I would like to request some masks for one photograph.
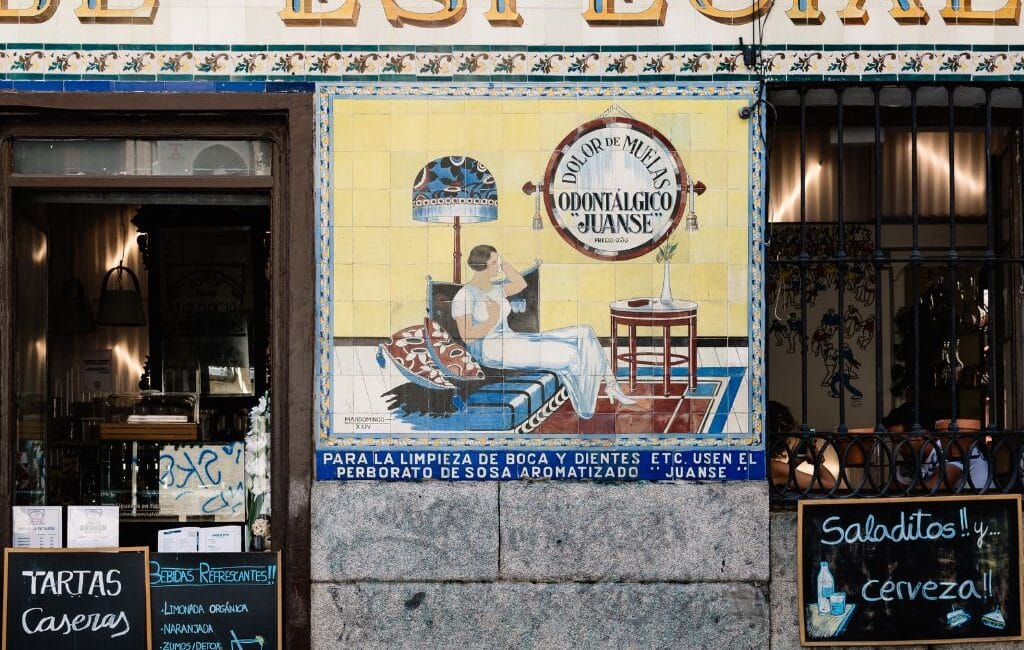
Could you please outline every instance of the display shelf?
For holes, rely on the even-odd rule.
[[[198,424],[194,423],[101,423],[99,427],[100,441],[128,441],[193,442],[198,439]]]

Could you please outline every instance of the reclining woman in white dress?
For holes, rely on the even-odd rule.
[[[618,401],[625,405],[636,404],[634,400],[625,395],[615,379],[608,359],[595,333],[589,326],[577,325],[539,333],[517,333],[508,326],[507,318],[512,309],[508,298],[526,289],[526,283],[521,274],[509,264],[501,260],[495,247],[488,245],[478,245],[471,250],[467,265],[475,272],[471,280],[457,292],[452,301],[452,315],[458,326],[459,333],[478,362],[487,367],[515,370],[548,370],[556,373],[567,390],[572,405],[579,417],[589,419],[594,415],[599,390],[603,382],[606,395],[614,402]],[[500,268],[509,280],[503,284],[492,283]]]

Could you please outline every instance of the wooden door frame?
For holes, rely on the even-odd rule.
[[[272,472],[273,544],[282,551],[284,634],[283,647],[302,650],[310,646],[310,495],[313,455],[316,298],[314,204],[315,137],[314,96],[308,93],[0,93],[0,342],[0,407],[0,473],[8,477],[0,483],[0,543],[10,546],[16,448],[16,429],[13,332],[15,320],[13,265],[13,194],[18,188],[133,190],[199,190],[257,191],[269,194],[271,234],[271,365],[273,376],[272,441]],[[64,138],[268,139],[275,144],[271,178],[265,177],[22,177],[12,176],[12,142],[13,138]]]

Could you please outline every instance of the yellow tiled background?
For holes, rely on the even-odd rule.
[[[674,146],[691,176],[709,187],[695,202],[701,230],[687,234],[680,225],[673,234],[679,245],[671,267],[673,296],[699,302],[699,336],[747,336],[749,302],[749,123],[737,117],[745,101],[712,99],[434,100],[335,99],[333,109],[334,336],[382,337],[424,318],[426,276],[452,280],[453,229],[450,225],[417,223],[411,219],[412,184],[419,170],[433,159],[447,155],[467,155],[480,161],[495,175],[499,196],[498,221],[462,226],[463,281],[472,275],[465,263],[471,247],[485,242],[498,248],[503,258],[521,270],[542,259],[540,317],[542,330],[580,323],[591,325],[601,337],[609,334],[608,303],[614,299],[660,295],[664,265],[655,262],[656,251],[629,261],[609,262],[582,256],[559,236],[541,205],[542,232],[531,230],[536,202],[520,189],[526,181],[539,182],[553,149],[569,132],[615,105],[661,132]]]

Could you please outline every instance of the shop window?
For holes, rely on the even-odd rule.
[[[771,493],[776,502],[810,497],[1002,492],[1020,491],[1022,418],[1022,254],[1021,190],[1024,119],[1021,93],[1016,89],[967,87],[852,87],[837,89],[800,86],[773,89],[768,95],[772,106],[767,264],[767,419]]]
[[[155,191],[127,189],[34,189],[16,191],[13,213],[16,305],[15,340],[17,411],[15,505],[112,505],[120,507],[120,545],[156,545],[157,530],[183,526],[250,525],[270,507],[268,449],[247,447],[253,414],[270,389],[269,209],[266,195],[231,188],[216,192]],[[265,175],[270,166],[268,142],[31,140],[14,143],[15,173],[25,175],[159,175]],[[246,548],[261,550],[261,540],[255,538]]]
[[[271,174],[270,143],[265,141],[148,140],[95,139],[19,139],[13,145],[13,171],[17,174],[51,175],[148,176],[233,175],[240,176],[267,176]]]

